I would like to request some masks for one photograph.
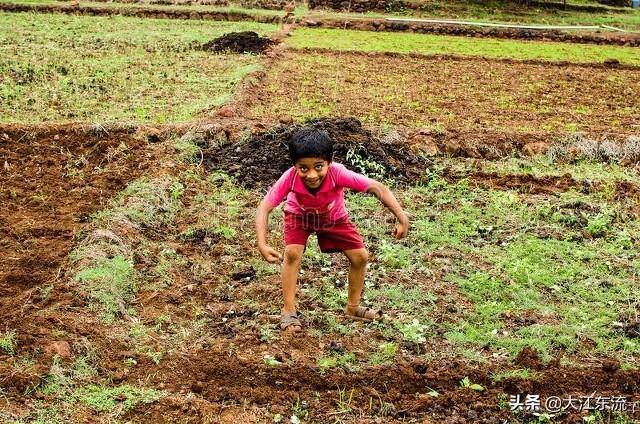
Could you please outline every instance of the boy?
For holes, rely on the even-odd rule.
[[[284,331],[299,331],[303,328],[296,314],[295,298],[296,286],[302,258],[309,235],[316,232],[320,248],[323,253],[343,251],[350,263],[348,282],[348,299],[344,314],[351,318],[369,321],[382,318],[382,311],[359,306],[364,282],[368,254],[360,235],[350,220],[344,205],[344,188],[375,194],[381,202],[393,212],[398,221],[393,236],[397,239],[405,238],[409,225],[408,217],[390,190],[382,183],[347,169],[342,165],[333,161],[333,142],[326,132],[311,128],[297,131],[289,140],[289,153],[293,166],[283,174],[268,192],[258,207],[256,222],[257,244],[259,251],[268,262],[277,263],[283,260],[282,255],[267,244],[268,215],[286,198],[284,214],[284,234],[285,248],[282,269],[282,287],[284,300],[279,327]]]

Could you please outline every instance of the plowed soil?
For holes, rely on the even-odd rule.
[[[248,298],[278,304],[278,275],[255,278],[255,271],[234,269],[234,259],[255,256],[255,249],[248,234],[240,234],[239,249],[231,257],[220,242],[208,246],[202,236],[186,240],[180,235],[200,218],[195,215],[182,216],[174,226],[159,231],[130,234],[131,241],[145,236],[173,247],[187,262],[179,268],[179,284],[156,290],[141,290],[135,306],[143,323],[152,328],[164,314],[191,323],[206,315],[207,323],[202,337],[168,350],[157,364],[141,351],[133,351],[130,337],[103,323],[69,285],[67,254],[85,227],[87,218],[128,182],[142,174],[153,174],[163,159],[162,137],[144,137],[133,129],[69,128],[30,130],[10,127],[0,130],[0,155],[6,162],[1,164],[0,289],[0,316],[4,327],[18,330],[18,349],[15,356],[0,355],[0,382],[8,411],[19,411],[33,400],[24,391],[39,384],[51,365],[50,345],[59,338],[69,341],[76,356],[78,347],[89,343],[99,352],[98,375],[116,384],[125,383],[165,390],[170,394],[153,404],[138,406],[121,418],[139,422],[272,422],[275,412],[290,417],[292,406],[299,402],[308,422],[410,422],[491,423],[514,418],[510,410],[499,406],[503,393],[533,393],[542,395],[622,395],[633,401],[640,391],[640,372],[620,370],[613,361],[585,361],[582,366],[564,366],[553,360],[544,366],[533,351],[524,351],[513,363],[499,358],[481,366],[451,357],[446,340],[440,334],[431,338],[423,348],[434,355],[431,361],[400,355],[391,365],[365,366],[357,371],[333,370],[325,375],[319,371],[315,359],[324,352],[357,352],[376,335],[357,322],[349,324],[354,330],[348,336],[305,334],[278,337],[266,343],[259,328],[274,326],[273,316],[247,302]],[[347,147],[364,146],[364,153],[388,166],[397,178],[415,181],[417,170],[427,164],[409,150],[396,152],[351,118],[311,122],[340,139],[337,149],[341,156]],[[254,149],[263,144],[264,151],[281,156],[282,142],[292,128],[284,124],[273,131],[264,131],[245,144]],[[249,154],[245,147],[231,143],[205,153],[204,161],[208,168],[234,170],[216,155]],[[540,369],[540,375],[529,380],[509,378],[496,382],[492,378],[493,373],[516,366]],[[455,296],[454,290],[435,277],[393,283],[427,286],[445,300]],[[246,179],[249,187],[272,183],[276,174],[263,175],[260,182],[236,168],[237,175]],[[13,362],[21,355],[31,355],[37,362],[28,369],[17,372]],[[487,388],[480,393],[459,386],[464,377]],[[135,268],[142,273],[150,272],[154,264],[138,257]],[[322,309],[315,299],[302,297],[302,310]],[[321,278],[320,270],[309,270],[303,284],[311,284]],[[571,410],[559,418],[569,423],[579,420],[580,413]],[[183,201],[186,209],[195,201],[195,192],[187,190]],[[264,363],[268,354],[284,364],[277,368]],[[446,304],[438,304],[434,315],[447,316]],[[206,274],[192,265],[204,263],[212,264]],[[137,365],[131,369],[125,364],[126,359],[134,359]],[[90,423],[95,417],[90,416],[78,417]],[[336,265],[345,266],[344,258],[339,258]],[[257,199],[244,206],[254,208]],[[340,405],[351,412],[340,412]]]
[[[252,112],[254,117],[267,120],[291,119],[300,120],[310,116],[354,116],[371,125],[391,124],[421,129],[499,130],[520,133],[546,132],[635,133],[640,129],[640,101],[640,70],[564,65],[539,64],[473,59],[395,57],[381,54],[333,53],[300,53],[288,52],[267,73],[262,91],[256,94]]]
[[[73,326],[67,311],[73,308],[76,301],[67,289],[67,256],[74,243],[74,239],[86,224],[91,214],[99,209],[131,180],[145,171],[154,158],[147,150],[146,138],[135,137],[135,128],[106,131],[103,127],[89,128],[68,127],[48,128],[28,128],[5,126],[0,131],[0,207],[0,320],[3,329],[16,329],[18,354],[44,352],[56,339],[53,334]],[[37,370],[25,376],[11,371],[11,358],[5,356],[0,362],[0,384],[11,394],[19,393],[38,382],[48,364],[39,362]],[[40,309],[52,306],[60,311],[51,314],[39,313]],[[82,330],[81,334],[92,337],[90,331]],[[140,160],[129,160],[133,155]]]

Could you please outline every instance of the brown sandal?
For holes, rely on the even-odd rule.
[[[358,320],[367,322],[376,321],[381,321],[383,318],[383,311],[379,309],[373,309],[368,307],[358,306],[354,313],[352,314],[346,311],[345,312],[345,316],[349,318],[354,320]]]
[[[281,314],[280,319],[280,327],[281,331],[285,331],[298,332],[302,330],[302,325],[298,317],[296,312],[289,313],[285,313]],[[289,327],[293,327],[294,328],[289,329]],[[295,327],[298,327],[297,330]]]

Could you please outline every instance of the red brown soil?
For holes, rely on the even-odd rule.
[[[260,37],[256,32],[250,31],[246,31],[244,32],[236,32],[225,34],[224,35],[206,43],[201,46],[202,50],[217,52],[252,53],[263,53],[272,43],[271,39]]]
[[[39,309],[53,305],[62,310],[73,307],[75,300],[65,288],[67,276],[67,256],[74,243],[74,237],[81,231],[91,214],[104,206],[106,201],[132,179],[144,172],[151,160],[145,153],[146,140],[135,136],[135,129],[109,130],[73,127],[34,128],[14,126],[0,126],[0,207],[0,320],[3,329],[17,330],[17,355],[48,351],[65,354],[66,340],[57,340],[52,334],[65,327],[67,319],[65,312],[52,315],[38,314]],[[11,367],[12,358],[0,355],[0,383],[11,395],[14,390],[22,391],[40,378],[38,371],[26,376],[15,372],[8,376],[6,366]],[[132,155],[140,160],[127,160]]]
[[[640,70],[598,68],[570,65],[555,66],[514,62],[510,63],[485,59],[458,59],[435,57],[397,57],[380,54],[357,54],[344,52],[305,54],[288,51],[268,72],[260,89],[254,94],[252,113],[255,118],[273,121],[287,118],[297,120],[313,115],[356,116],[368,125],[378,126],[384,123],[433,131],[433,127],[463,131],[499,131],[518,133],[582,131],[598,134],[614,133],[635,134],[640,127],[640,122],[632,111],[638,109],[638,94],[640,90]]]

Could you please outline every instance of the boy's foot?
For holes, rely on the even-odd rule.
[[[280,330],[287,332],[298,332],[302,330],[302,325],[298,317],[296,312],[289,313],[282,313],[280,319]]]
[[[349,318],[368,322],[373,321],[379,321],[383,319],[383,311],[379,309],[373,309],[368,307],[358,306],[356,307],[347,307],[345,310],[345,315]]]

